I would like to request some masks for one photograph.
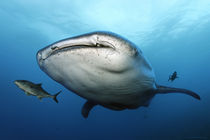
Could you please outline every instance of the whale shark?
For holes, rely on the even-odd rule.
[[[93,32],[69,38],[58,41],[42,49],[37,52],[37,61],[40,68],[50,77],[74,93],[87,100],[83,106],[81,112],[84,118],[87,118],[90,111],[94,106],[99,105],[112,110],[137,109],[142,106],[148,107],[152,98],[157,94],[178,93],[183,93],[191,96],[200,101],[200,96],[194,92],[186,89],[169,87],[157,84],[154,71],[151,65],[137,45],[125,38],[115,33],[98,31],[100,32]]]

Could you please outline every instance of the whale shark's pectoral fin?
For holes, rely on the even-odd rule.
[[[98,104],[95,103],[90,101],[85,101],[87,102],[83,105],[82,110],[81,112],[84,118],[87,118],[89,114],[89,113],[94,106]]]

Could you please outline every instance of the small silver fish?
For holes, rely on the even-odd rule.
[[[54,95],[51,95],[44,90],[41,86],[43,84],[35,84],[29,81],[25,80],[15,80],[14,82],[19,88],[23,90],[26,94],[27,95],[37,96],[39,100],[40,99],[41,100],[43,98],[48,98],[48,97],[53,99],[57,104],[58,102],[57,97],[60,93],[62,91],[60,91]]]

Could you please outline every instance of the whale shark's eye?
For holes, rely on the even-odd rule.
[[[59,47],[56,46],[52,46],[51,49],[52,50],[54,50]]]

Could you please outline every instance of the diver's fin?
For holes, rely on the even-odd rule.
[[[53,100],[57,103],[58,103],[57,97],[61,92],[60,90],[59,92],[52,96]]]
[[[85,101],[87,102],[83,105],[82,110],[81,112],[84,118],[87,118],[89,114],[89,113],[94,106],[98,104],[95,103],[90,101]]]
[[[199,100],[201,100],[200,96],[196,93],[192,91],[186,89],[176,88],[168,87],[164,86],[156,85],[157,89],[153,92],[161,94],[174,93],[183,93],[191,96]]]

